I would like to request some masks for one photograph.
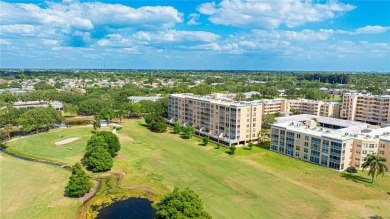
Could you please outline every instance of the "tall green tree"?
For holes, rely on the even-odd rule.
[[[183,130],[183,132],[186,138],[188,139],[193,138],[191,137],[195,134],[195,130],[191,125],[187,125]]]
[[[76,164],[72,166],[72,174],[69,179],[67,186],[65,188],[65,192],[67,196],[74,197],[79,197],[90,191],[90,190],[93,185],[93,184],[81,166],[80,163],[76,163]]]
[[[87,169],[93,172],[103,172],[107,171],[111,169],[113,165],[113,160],[109,152],[104,148],[100,146],[96,146],[98,147],[92,147],[92,149],[86,153],[84,157],[83,162],[87,167]]]
[[[97,130],[101,128],[101,121],[99,115],[95,115],[94,117],[93,126],[94,131],[97,132]]]
[[[73,115],[77,114],[77,113],[79,109],[80,108],[76,105],[71,104],[67,103],[64,103],[64,112],[66,113],[70,113],[68,114]]]
[[[204,210],[203,203],[202,199],[193,191],[187,188],[181,191],[176,187],[173,192],[169,193],[162,198],[160,202],[153,204],[153,206],[156,210],[155,218],[158,219],[189,218],[206,219],[210,219],[213,217]]]
[[[364,170],[368,168],[368,175],[372,177],[372,183],[374,183],[374,178],[375,176],[378,177],[378,175],[382,174],[382,178],[384,176],[388,169],[388,168],[385,164],[385,163],[387,160],[386,158],[380,157],[374,154],[372,155],[368,155],[365,162],[362,165],[362,169]]]
[[[120,149],[121,147],[121,145],[118,138],[114,133],[107,131],[101,131],[96,134],[97,137],[102,137],[105,142],[108,146],[107,151],[112,155],[110,156],[114,157]]]
[[[175,122],[174,124],[173,131],[175,134],[179,134],[182,130],[182,129],[179,122]]]
[[[265,114],[264,116],[263,114],[262,121],[264,126],[269,128],[270,126],[276,122],[276,118],[275,115],[271,114]]]

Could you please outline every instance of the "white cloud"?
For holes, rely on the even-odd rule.
[[[20,34],[22,35],[35,33],[35,32],[40,28],[32,25],[22,24],[15,24],[13,25],[0,25],[0,33],[3,34]]]
[[[389,26],[379,26],[377,25],[373,26],[370,25],[356,29],[356,33],[361,34],[371,34],[382,33],[387,32],[390,28]]]
[[[0,45],[11,45],[11,44],[8,40],[2,39],[0,39]]]
[[[224,0],[216,5],[214,2],[201,4],[198,8],[198,10],[201,14],[210,15],[209,19],[212,23],[239,27],[258,28],[276,28],[283,24],[289,27],[296,27],[309,22],[318,22],[334,18],[346,12],[353,10],[355,7],[351,5],[347,4],[338,3],[334,1],[330,1],[324,4],[314,3],[309,0],[305,1],[295,0],[263,1],[237,0]]]
[[[189,16],[190,20],[186,23],[189,25],[200,25],[201,23],[197,21],[200,17],[200,15],[195,13],[191,13]]]
[[[44,8],[34,4],[10,3],[0,2],[0,17],[3,24],[19,24],[42,25],[53,27],[73,29],[90,30],[95,28],[95,26],[106,26],[112,28],[120,28],[132,26],[135,28],[154,29],[168,28],[173,26],[177,23],[182,22],[182,14],[172,7],[168,6],[146,6],[138,8],[133,8],[119,4],[110,4],[98,2],[88,2],[82,3],[70,1],[60,3],[48,2]]]
[[[200,31],[184,31],[170,30],[166,30],[168,31],[151,32],[141,31],[134,34],[133,35],[134,38],[140,41],[147,42],[155,43],[170,42],[178,43],[183,42],[212,42],[220,38],[220,36],[216,34],[210,32]]]
[[[57,40],[45,39],[44,41],[43,39],[43,44],[48,45],[54,46],[58,45],[58,41]]]

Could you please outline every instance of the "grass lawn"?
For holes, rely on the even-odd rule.
[[[153,190],[158,196],[167,192],[177,186],[181,188],[189,187],[198,193],[204,201],[206,210],[211,213],[214,218],[365,218],[376,215],[380,215],[384,218],[390,217],[390,178],[389,173],[383,178],[377,178],[375,184],[371,185],[365,172],[352,175],[339,172],[301,161],[270,151],[265,148],[255,147],[251,150],[244,148],[238,148],[235,156],[227,155],[227,148],[214,149],[215,145],[201,146],[201,139],[193,138],[188,140],[182,139],[177,135],[168,132],[163,134],[153,133],[146,129],[142,120],[125,120],[123,129],[118,132],[122,147],[120,152],[114,160],[114,166],[112,172],[123,174],[122,186],[137,188],[143,187],[149,190]],[[23,153],[67,163],[82,158],[85,143],[90,134],[91,128],[72,128],[57,130],[9,143],[11,151]],[[79,146],[75,145],[73,150],[58,151],[60,146],[55,146],[54,142],[71,137],[75,137],[86,134],[84,142]],[[60,134],[65,136],[58,140]]]
[[[92,134],[91,131],[94,130],[90,127],[77,127],[73,128],[67,128],[55,129],[51,130],[47,133],[41,133],[7,143],[7,146],[9,146],[8,151],[19,155],[23,155],[31,157],[39,158],[43,158],[49,160],[65,163],[72,165],[76,162],[79,162],[83,155],[87,141]],[[55,145],[56,142],[70,138],[74,137],[78,137],[79,139],[70,143],[62,145]]]
[[[347,218],[366,217],[374,215],[390,216],[389,206],[390,178],[388,174],[385,178],[378,178],[374,186],[367,182],[369,179],[362,173],[355,175],[344,174],[272,152],[267,149],[255,147],[251,152],[245,148],[238,148],[234,157],[226,154],[227,148],[215,149],[213,144],[206,147],[200,146],[201,140],[197,138],[185,140],[176,135],[168,133],[160,134],[152,133],[145,129],[141,120],[137,121],[131,120],[126,122],[124,128],[121,132],[128,137],[122,139],[122,146],[121,155],[114,162],[114,171],[125,174],[123,183],[130,186],[136,184],[154,181],[162,183],[171,189],[175,186],[184,187],[189,187],[197,192],[203,198],[207,210],[216,218],[220,218],[299,217],[322,218],[326,217]]]
[[[57,219],[62,218],[67,219],[72,218],[76,218],[79,209],[81,205],[81,200],[63,197],[64,188],[71,173],[62,169],[43,164],[17,159],[4,154],[0,154],[0,218],[17,219],[29,218],[50,219],[56,218]]]

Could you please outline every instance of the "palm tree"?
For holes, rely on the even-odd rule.
[[[93,128],[96,133],[97,129],[100,129],[101,127],[99,115],[95,115],[94,117]]]
[[[382,178],[384,176],[388,169],[386,165],[384,163],[387,159],[382,157],[378,157],[378,156],[374,154],[372,155],[368,155],[365,162],[362,165],[363,170],[367,168],[369,168],[368,175],[370,175],[372,178],[372,183],[374,183],[374,178],[376,174],[376,178],[379,174],[382,174]]]

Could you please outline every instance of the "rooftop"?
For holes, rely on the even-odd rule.
[[[364,123],[350,121],[326,117],[310,115],[308,114],[302,114],[293,116],[277,118],[277,122],[273,126],[293,131],[300,132],[315,136],[328,138],[335,139],[343,141],[348,140],[355,138],[360,138],[365,140],[384,139],[390,141],[390,127],[382,128],[377,127]],[[305,123],[310,120],[315,120],[322,125],[320,126],[310,126]]]

